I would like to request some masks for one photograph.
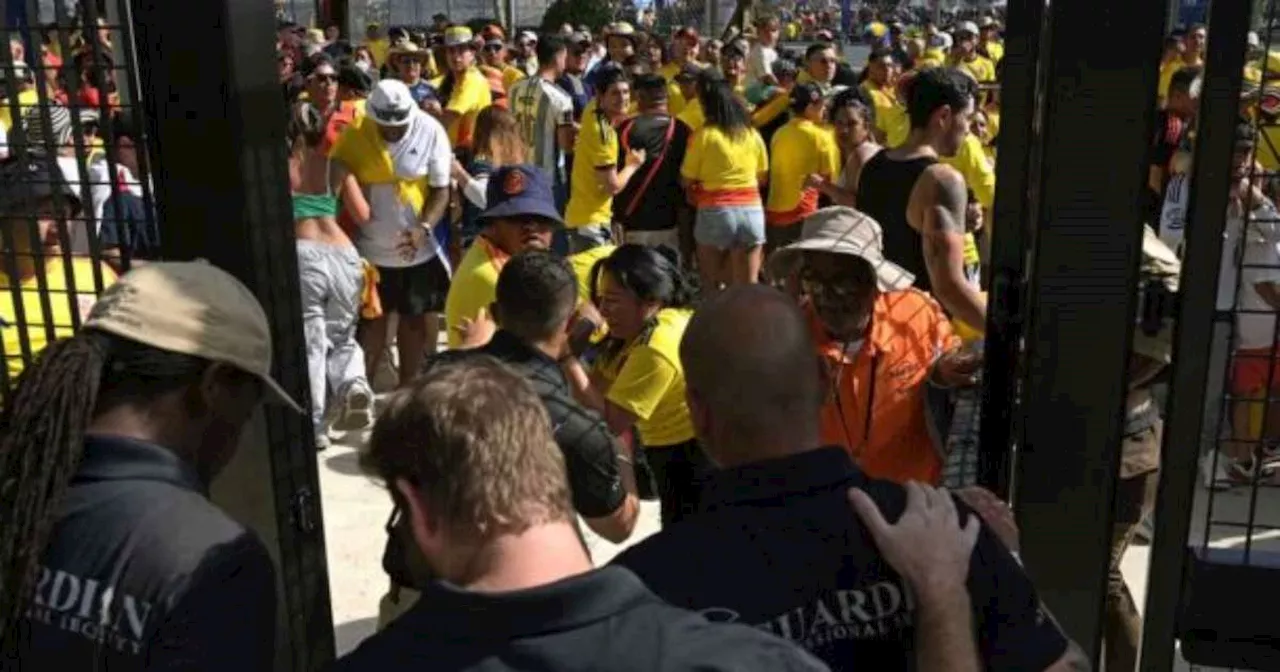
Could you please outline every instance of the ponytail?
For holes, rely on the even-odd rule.
[[[39,564],[63,496],[83,457],[85,430],[93,414],[106,360],[105,348],[93,333],[83,332],[77,336],[53,343],[26,369],[0,415],[0,609],[0,660],[17,660],[19,625],[35,586]]]
[[[299,139],[308,147],[313,148],[318,146],[323,142],[326,131],[326,124],[323,116],[311,103],[303,102],[294,106],[292,116],[288,128],[289,137],[296,144]]]

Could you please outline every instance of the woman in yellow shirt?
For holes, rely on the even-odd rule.
[[[711,71],[701,74],[698,85],[698,101],[706,120],[705,125],[691,136],[681,168],[681,175],[696,209],[694,232],[703,291],[714,291],[721,284],[756,282],[760,272],[765,234],[765,220],[760,187],[767,177],[769,162],[763,138],[752,125],[747,111],[726,80]]]
[[[566,360],[565,367],[580,399],[601,413],[612,431],[620,437],[635,427],[654,475],[660,499],[663,526],[671,525],[696,510],[698,494],[711,467],[697,442],[686,398],[684,371],[677,351],[692,312],[689,307],[692,292],[679,266],[677,253],[665,247],[653,248],[626,243],[592,268],[591,295],[610,331],[589,374],[578,359]]]

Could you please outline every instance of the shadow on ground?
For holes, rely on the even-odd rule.
[[[367,474],[361,467],[359,462],[361,454],[357,451],[345,451],[335,453],[324,458],[325,466],[337,473],[349,476],[366,476]]]

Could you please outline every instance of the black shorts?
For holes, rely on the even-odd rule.
[[[449,273],[438,256],[419,265],[399,268],[377,267],[379,276],[378,293],[384,312],[410,316],[416,316],[443,311],[450,284]]]

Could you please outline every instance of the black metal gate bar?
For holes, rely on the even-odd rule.
[[[135,0],[133,14],[143,81],[142,101],[148,108],[155,186],[163,229],[161,243],[166,259],[206,258],[241,278],[262,302],[274,331],[276,374],[284,387],[307,407],[309,396],[304,350],[296,252],[288,190],[285,131],[286,112],[274,63],[275,25],[272,4],[259,0],[205,0],[185,3],[168,0]],[[264,414],[266,444],[255,448],[269,452],[284,602],[282,620],[288,626],[277,669],[313,670],[332,660],[334,644],[318,493],[318,476],[310,418],[270,406]]]
[[[1044,100],[1039,206],[1031,269],[1022,408],[1023,426],[1016,467],[1015,508],[1022,532],[1022,556],[1048,607],[1069,634],[1094,661],[1098,658],[1128,370],[1135,313],[1148,144],[1153,125],[1157,66],[1163,38],[1165,0],[1119,3],[1108,0],[1076,0],[1050,4],[1048,45],[1041,82]]]
[[[1017,367],[1020,360],[1025,298],[1026,252],[1034,235],[1036,184],[1034,167],[1039,123],[1037,84],[1043,42],[1041,38],[1046,6],[1042,0],[1015,0],[1009,4],[1000,98],[1003,120],[998,141],[999,157],[993,220],[991,274],[986,335],[983,396],[978,459],[978,482],[1006,500],[1010,498],[1017,401]]]
[[[1194,152],[1185,243],[1164,444],[1146,596],[1141,664],[1143,670],[1169,670],[1174,662],[1175,626],[1185,579],[1186,546],[1190,531],[1205,403],[1222,390],[1206,391],[1215,325],[1216,295],[1222,252],[1231,163],[1250,16],[1249,3],[1219,1],[1211,3],[1208,16],[1212,27],[1205,53],[1205,68]]]

